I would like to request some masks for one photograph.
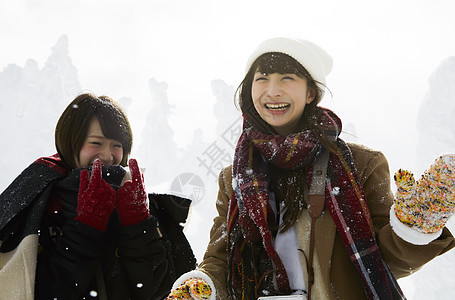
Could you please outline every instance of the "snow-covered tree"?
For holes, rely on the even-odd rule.
[[[21,170],[40,156],[53,154],[56,152],[54,144],[54,134],[55,126],[60,115],[69,102],[80,92],[81,88],[78,77],[77,70],[73,64],[69,55],[67,36],[63,35],[59,38],[43,68],[39,68],[38,62],[32,59],[27,60],[23,68],[14,64],[8,65],[0,74],[0,132],[3,142],[3,146],[0,151],[0,165],[2,169],[0,176],[0,189],[3,190]]]
[[[146,172],[147,184],[154,186],[158,185],[163,182],[172,180],[178,162],[177,145],[173,139],[174,132],[169,123],[168,119],[172,112],[173,108],[169,103],[167,93],[168,86],[166,82],[159,82],[154,79],[149,79],[149,89],[151,94],[151,98],[153,102],[152,107],[146,117],[146,122],[141,134],[143,141],[138,148],[137,156],[142,166],[147,168]]]
[[[417,150],[418,162],[418,166],[421,171],[425,170],[436,157],[444,152],[455,153],[455,78],[455,57],[449,57],[441,62],[441,63],[429,78],[429,89],[420,107],[417,119],[417,125],[419,137]]]

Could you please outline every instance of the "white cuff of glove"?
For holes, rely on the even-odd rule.
[[[214,284],[212,280],[208,275],[201,271],[197,270],[193,270],[193,271],[188,272],[181,275],[174,283],[171,290],[175,290],[187,280],[193,278],[198,278],[204,280],[210,287],[212,291],[212,293],[209,299],[207,300],[215,300],[216,298],[216,289]]]
[[[396,217],[395,212],[395,204],[391,206],[390,215],[390,223],[394,232],[402,239],[409,243],[416,245],[426,245],[436,239],[442,234],[442,230],[434,233],[423,233],[416,230],[404,224]]]

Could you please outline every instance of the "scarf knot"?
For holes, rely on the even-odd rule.
[[[255,129],[245,117],[244,126],[244,135],[264,157],[267,161],[281,168],[288,169],[300,168],[313,162],[322,149],[319,143],[319,138],[312,129],[308,129],[285,136],[267,134]],[[318,122],[320,127],[324,128],[324,132],[333,142],[337,138],[341,131],[342,126],[341,121],[333,112],[327,109],[321,109],[321,113]]]

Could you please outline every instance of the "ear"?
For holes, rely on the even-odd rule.
[[[307,95],[306,104],[309,104],[315,99],[316,95],[316,90],[313,88],[308,88]]]

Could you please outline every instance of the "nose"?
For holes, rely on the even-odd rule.
[[[270,97],[278,97],[282,96],[283,92],[283,90],[279,81],[273,78],[271,78],[267,87],[267,95]]]
[[[103,147],[103,149],[98,153],[97,158],[99,158],[101,161],[103,165],[112,165],[114,162],[114,156],[111,150],[110,151],[110,147]]]

